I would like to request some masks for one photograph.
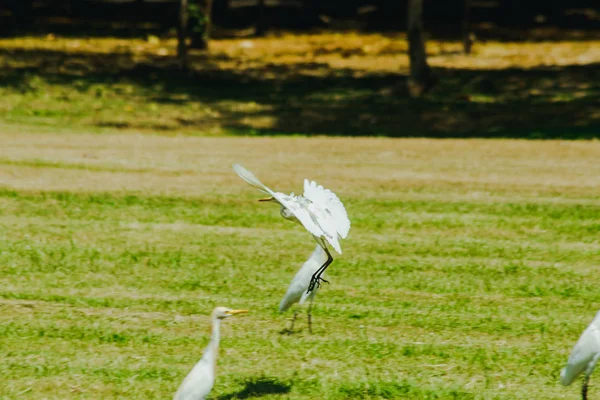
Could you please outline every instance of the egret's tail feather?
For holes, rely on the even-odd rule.
[[[279,306],[279,312],[284,312],[288,310],[291,306],[294,303],[290,301],[286,301],[288,300],[284,298],[280,303]]]
[[[578,375],[579,374],[575,374],[571,372],[573,371],[569,371],[568,367],[566,367],[561,370],[560,377],[560,383],[564,386],[568,386],[572,384],[572,383]]]

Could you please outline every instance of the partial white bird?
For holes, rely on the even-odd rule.
[[[309,286],[313,275],[327,260],[327,255],[321,246],[317,244],[313,252],[307,261],[303,264],[294,277],[279,305],[279,312],[286,312],[290,307],[296,303],[301,305],[308,299],[310,303],[307,313],[308,319],[308,329],[312,334],[312,325],[311,314],[312,304],[318,288],[311,291],[307,292]],[[298,313],[295,309],[294,313],[289,331],[293,331],[294,324]]]
[[[589,380],[590,376],[593,371],[600,356],[600,310],[588,327],[584,331],[575,345],[570,355],[566,366],[561,370],[560,377],[561,384],[568,386],[584,371],[584,377],[582,387],[582,399],[586,400]]]
[[[326,253],[328,257],[324,264],[313,274],[307,292],[313,291],[315,285],[320,286],[320,281],[327,282],[321,276],[334,259],[326,246],[330,244],[339,254],[343,253],[338,239],[346,237],[350,229],[350,221],[344,206],[336,194],[312,181],[304,179],[304,195],[285,194],[273,191],[264,185],[254,174],[238,164],[234,164],[233,168],[238,175],[248,183],[271,196],[258,201],[272,201],[281,205],[281,215],[286,219],[298,222],[306,228]]]
[[[212,313],[211,319],[212,323],[212,333],[210,342],[206,348],[202,357],[188,374],[183,381],[172,400],[204,400],[213,387],[215,379],[216,363],[217,356],[220,338],[220,321],[233,315],[247,313],[247,310],[234,310],[224,307],[216,307]]]

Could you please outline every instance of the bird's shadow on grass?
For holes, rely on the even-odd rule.
[[[302,333],[302,331],[297,329],[296,330],[292,330],[286,327],[287,328],[284,328],[278,332],[281,335],[290,335]]]
[[[291,382],[283,382],[276,378],[266,377],[254,377],[243,380],[242,383],[245,386],[240,390],[236,392],[223,395],[215,398],[215,400],[223,400],[244,399],[260,397],[275,394],[285,394],[290,392],[292,386]]]

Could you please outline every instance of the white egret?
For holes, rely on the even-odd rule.
[[[279,311],[284,312],[297,302],[301,306],[308,298],[309,302],[309,306],[307,311],[309,332],[312,332],[311,309],[317,289],[307,292],[309,286],[313,275],[323,264],[327,259],[327,255],[321,246],[317,244],[309,259],[303,264],[294,277],[279,305]],[[295,309],[289,331],[292,331],[298,313]]]
[[[234,164],[233,168],[238,175],[248,183],[271,196],[258,201],[272,201],[281,205],[281,215],[286,219],[298,222],[306,228],[327,254],[327,259],[323,264],[312,276],[307,292],[313,291],[315,285],[320,286],[320,281],[327,282],[321,276],[334,259],[327,248],[327,242],[340,254],[342,253],[339,241],[340,238],[346,238],[350,228],[350,221],[344,206],[336,194],[312,181],[304,179],[304,194],[295,196],[293,192],[289,195],[273,191],[264,185],[254,174],[238,164]]]
[[[560,377],[561,384],[568,386],[584,371],[584,377],[582,387],[582,396],[583,400],[587,400],[587,393],[589,380],[590,376],[593,371],[600,356],[600,310],[590,324],[584,331],[575,345],[570,355],[566,366],[561,370]]]
[[[202,357],[188,374],[183,381],[172,400],[204,400],[213,387],[215,379],[216,362],[220,338],[220,321],[233,315],[247,313],[247,310],[234,310],[224,307],[218,307],[213,310],[211,317],[212,325],[212,333],[210,342],[206,348]]]

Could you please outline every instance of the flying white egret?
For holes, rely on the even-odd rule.
[[[188,374],[183,381],[172,400],[204,400],[213,387],[215,378],[216,362],[220,337],[220,321],[233,315],[247,313],[247,310],[234,310],[224,307],[218,307],[213,310],[211,317],[212,323],[212,333],[210,342],[206,348],[202,357]]]
[[[307,292],[309,286],[313,275],[323,264],[327,259],[327,255],[321,246],[317,244],[309,259],[303,264],[294,277],[279,305],[279,311],[283,312],[287,310],[296,303],[300,305],[304,303],[307,299],[310,301],[307,313],[308,319],[308,329],[312,334],[311,308],[317,289]],[[298,313],[295,309],[289,331],[292,331]]]
[[[271,196],[258,201],[272,201],[281,205],[281,215],[286,219],[298,222],[306,228],[326,253],[328,258],[323,264],[312,276],[307,292],[313,291],[315,285],[320,286],[320,281],[328,282],[320,276],[334,260],[327,247],[327,242],[340,254],[342,253],[339,241],[340,238],[346,238],[350,228],[350,221],[344,206],[336,194],[312,181],[304,179],[304,194],[295,196],[293,192],[289,195],[273,191],[264,185],[254,174],[238,164],[234,164],[233,168],[238,175],[248,183]]]
[[[566,366],[561,370],[560,377],[560,381],[563,385],[568,386],[584,371],[584,377],[582,387],[582,399],[586,400],[589,380],[590,376],[593,371],[600,356],[600,310],[590,324],[584,331],[575,345],[570,355]]]

